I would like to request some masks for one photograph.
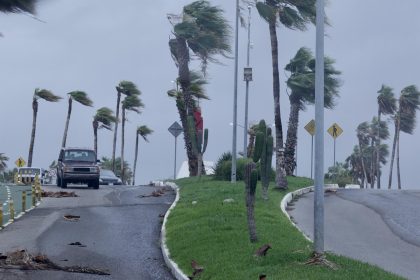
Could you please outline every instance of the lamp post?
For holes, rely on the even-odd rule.
[[[237,92],[238,64],[238,46],[239,12],[239,0],[236,0],[236,15],[235,22],[236,20],[235,27],[236,25],[235,32],[235,58],[234,81],[234,90],[233,113],[233,124],[232,151],[232,156],[231,179],[231,183],[236,183],[236,155],[237,127]]]
[[[243,156],[246,157],[247,155],[247,142],[248,130],[247,132],[248,124],[248,110],[249,88],[249,82],[252,81],[252,68],[249,67],[250,61],[250,50],[251,44],[250,40],[251,22],[251,5],[248,5],[248,9],[249,13],[248,18],[248,33],[247,54],[247,67],[244,68],[244,79],[246,82],[246,87],[245,108],[244,135],[244,139]]]
[[[316,5],[316,53],[315,86],[315,157],[315,185],[314,208],[314,252],[319,255],[323,255],[324,251],[324,133],[324,53],[324,0],[317,0]]]

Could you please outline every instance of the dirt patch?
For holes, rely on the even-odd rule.
[[[44,197],[60,198],[67,197],[78,197],[78,195],[74,192],[68,192],[62,191],[56,192],[42,191],[41,196]]]
[[[93,274],[100,275],[110,275],[109,271],[103,269],[99,269],[87,267],[77,266],[61,266],[51,261],[47,256],[43,255],[32,255],[25,250],[16,250],[18,251],[10,252],[1,256],[0,261],[0,268],[5,269],[35,270],[56,270],[68,272],[79,273]]]

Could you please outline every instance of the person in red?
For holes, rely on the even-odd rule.
[[[203,135],[203,119],[201,113],[201,108],[197,106],[194,110],[193,115],[194,115],[195,125],[197,137],[198,147],[201,148],[202,141]]]

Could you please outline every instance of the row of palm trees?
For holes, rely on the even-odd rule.
[[[398,189],[402,188],[401,184],[400,161],[400,136],[401,132],[412,135],[414,131],[416,122],[416,113],[420,106],[420,92],[414,84],[403,88],[398,99],[395,96],[391,87],[383,85],[378,92],[378,110],[377,117],[374,117],[371,123],[365,122],[360,123],[356,130],[358,141],[358,145],[354,147],[353,152],[346,160],[350,167],[354,180],[359,181],[362,187],[367,187],[369,183],[372,189],[376,183],[377,189],[381,189],[381,166],[387,163],[386,159],[389,154],[388,145],[380,143],[382,141],[387,140],[390,135],[388,127],[388,121],[391,120],[394,125],[394,134],[388,182],[388,189],[391,188],[393,176],[393,166],[395,160],[397,167],[397,183]],[[389,117],[384,122],[382,116]]]

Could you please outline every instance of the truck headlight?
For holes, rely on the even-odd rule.
[[[97,173],[99,173],[99,167],[95,166],[97,167],[90,167],[90,172]]]
[[[64,168],[64,172],[72,172],[73,170],[73,168],[71,167],[65,166]]]

